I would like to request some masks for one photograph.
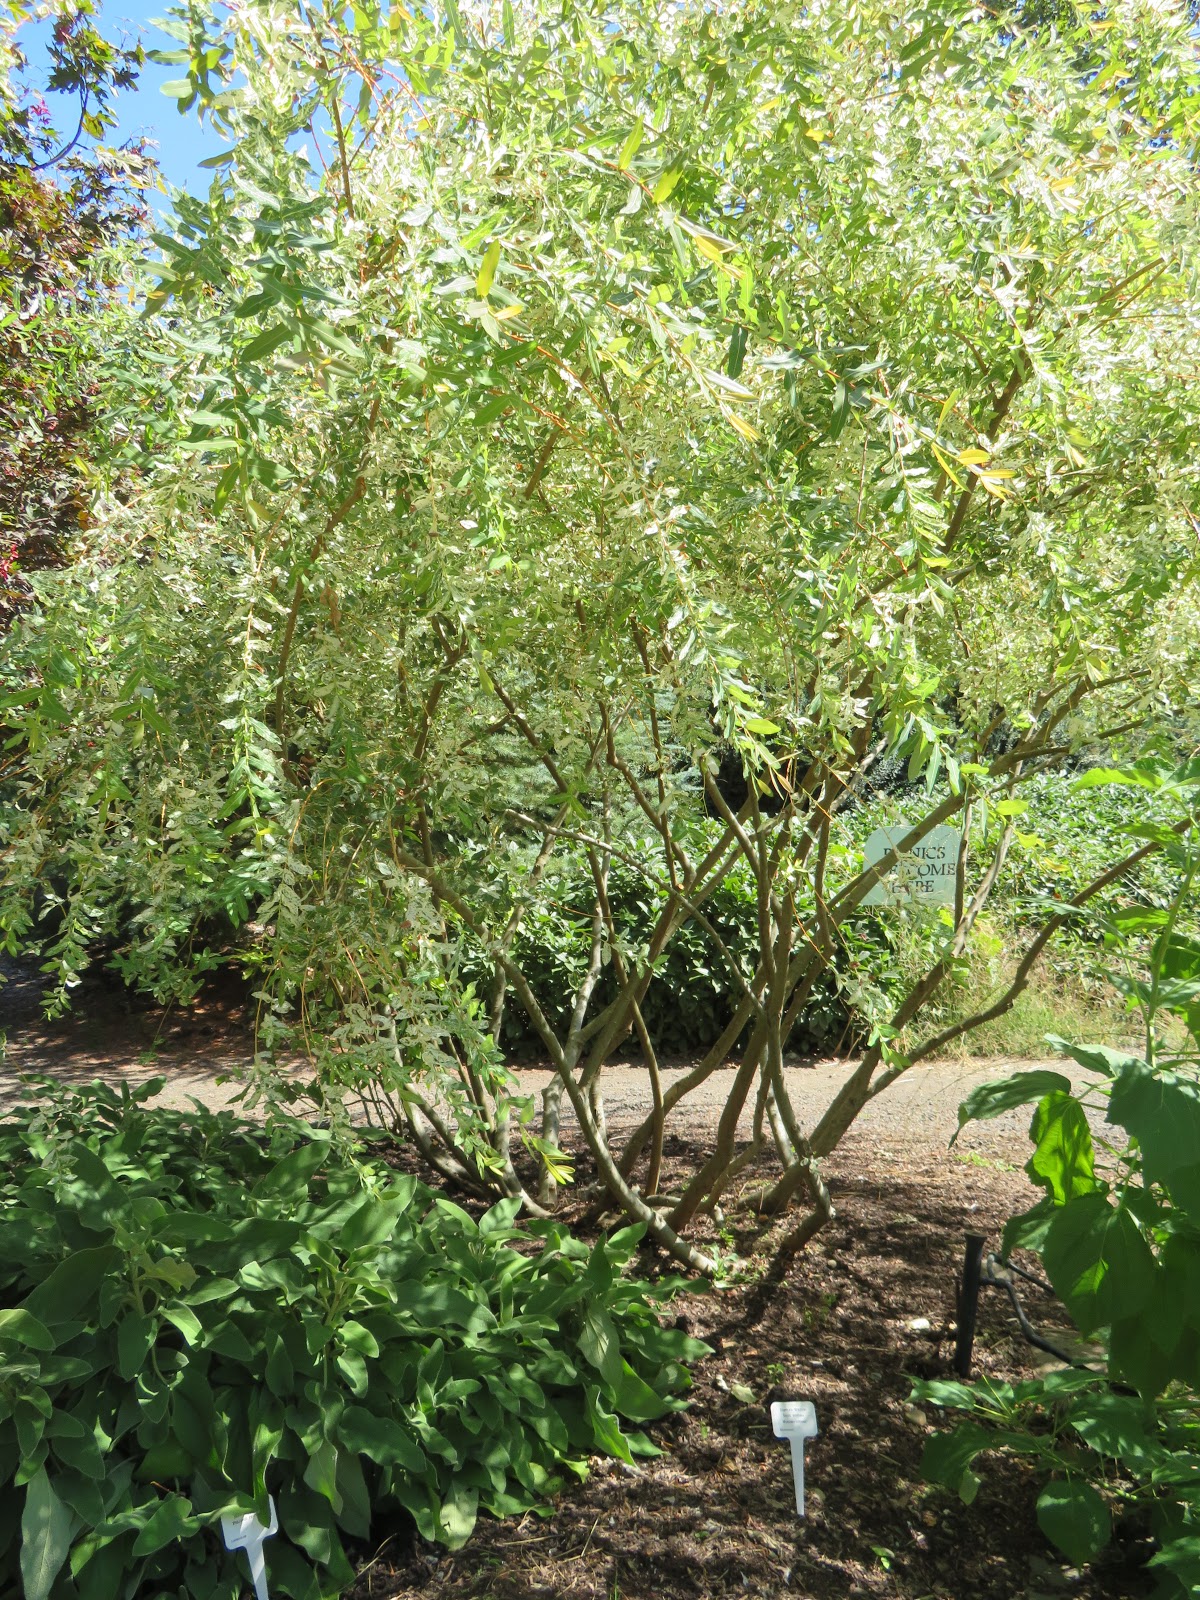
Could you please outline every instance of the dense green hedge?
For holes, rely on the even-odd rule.
[[[278,1505],[279,1533],[266,1547],[271,1592],[310,1600],[335,1594],[354,1576],[345,1545],[409,1515],[423,1536],[455,1547],[469,1535],[480,1508],[503,1516],[542,1504],[595,1453],[655,1453],[639,1426],[677,1408],[689,1378],[682,1363],[706,1348],[657,1322],[646,1286],[622,1277],[640,1233],[630,1228],[589,1250],[552,1223],[514,1229],[515,1203],[500,1203],[479,1220],[384,1166],[351,1162],[302,1125],[268,1134],[227,1114],[151,1112],[140,1105],[162,1082],[119,1096],[97,1085],[0,1124],[0,1591],[35,1600],[100,1600],[165,1593],[230,1600],[244,1588],[245,1557],[226,1553],[215,1527],[221,1515]]]

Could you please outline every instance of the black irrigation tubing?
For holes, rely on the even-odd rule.
[[[987,1259],[987,1269],[981,1279],[981,1284],[1001,1288],[1006,1292],[1013,1307],[1022,1333],[1029,1344],[1053,1356],[1068,1366],[1089,1370],[1087,1364],[1076,1359],[1039,1334],[1027,1316],[1011,1277],[994,1271],[995,1264],[1011,1271],[1011,1264],[990,1253]],[[1021,1276],[1031,1276],[1022,1272]]]
[[[978,1313],[979,1294],[983,1287],[1003,1288],[1011,1303],[1023,1336],[1029,1344],[1051,1355],[1068,1366],[1087,1371],[1094,1370],[1044,1338],[1031,1323],[1023,1306],[1012,1278],[1014,1273],[1049,1294],[1054,1295],[1052,1285],[992,1252],[983,1262],[984,1236],[975,1234],[967,1234],[963,1270],[956,1292],[957,1322],[953,1367],[960,1378],[969,1378]]]

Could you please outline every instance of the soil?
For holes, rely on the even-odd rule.
[[[1039,1486],[1022,1463],[984,1457],[982,1486],[971,1506],[921,1481],[920,1455],[939,1418],[908,1403],[913,1377],[951,1376],[955,1284],[967,1231],[996,1240],[1007,1216],[1030,1205],[1034,1193],[1020,1168],[1028,1112],[971,1128],[953,1151],[946,1148],[964,1090],[1012,1069],[1013,1062],[937,1062],[876,1101],[827,1169],[838,1216],[778,1283],[754,1275],[732,1287],[678,1296],[667,1313],[715,1348],[695,1369],[691,1408],[648,1429],[664,1453],[634,1470],[605,1459],[546,1516],[499,1523],[483,1518],[465,1550],[448,1555],[402,1529],[367,1553],[351,1600],[705,1600],[711,1596],[795,1596],[815,1600],[1134,1600],[1152,1591],[1143,1570],[1150,1548],[1131,1534],[1084,1572],[1065,1565],[1039,1532],[1033,1511]],[[167,1103],[227,1104],[238,1085],[216,1081],[245,1063],[250,1053],[242,995],[214,993],[179,1014],[130,1009],[101,985],[84,994],[75,1020],[49,1024],[40,1016],[38,983],[19,974],[0,994],[0,1023],[9,1045],[0,1073],[0,1110],[22,1093],[18,1073],[47,1073],[66,1080],[168,1078]],[[973,1371],[1012,1379],[1037,1370],[1037,1355],[1022,1339],[1007,1300],[984,1290]],[[767,1409],[773,1399],[806,1399],[814,1403],[821,1433],[807,1447],[807,1517],[796,1516],[788,1446],[772,1436]],[[714,1117],[720,1078],[668,1143],[664,1188],[696,1168],[702,1127]],[[647,1102],[645,1073],[631,1065],[605,1078],[610,1124],[632,1126]],[[794,1064],[789,1074],[802,1113],[823,1101],[850,1063]],[[1054,1303],[1031,1292],[1027,1309],[1048,1332],[1064,1326]],[[543,1079],[533,1070],[522,1075],[534,1093]]]
[[[664,1454],[635,1470],[603,1459],[546,1521],[530,1514],[516,1524],[482,1520],[465,1550],[451,1555],[400,1534],[365,1567],[351,1600],[693,1600],[699,1597],[792,1596],[823,1600],[1134,1600],[1153,1591],[1143,1569],[1151,1547],[1130,1536],[1084,1572],[1065,1564],[1041,1534],[1034,1515],[1039,1484],[1024,1465],[1001,1457],[983,1457],[981,1489],[972,1505],[922,1482],[919,1458],[940,1417],[908,1403],[913,1377],[951,1377],[955,1284],[967,1231],[996,1239],[1006,1217],[1032,1202],[1028,1180],[992,1157],[952,1158],[926,1140],[892,1139],[887,1150],[863,1135],[851,1135],[829,1170],[839,1216],[775,1286],[762,1280],[723,1290],[680,1296],[669,1309],[715,1352],[695,1367],[690,1410],[648,1429]],[[972,1372],[1010,1379],[1033,1374],[1042,1359],[1024,1342],[1006,1300],[984,1291]],[[807,1516],[796,1515],[788,1446],[772,1436],[768,1407],[776,1398],[813,1401],[821,1431],[806,1449]],[[1026,1308],[1048,1334],[1066,1331],[1060,1312],[1033,1290]],[[676,1140],[667,1170],[693,1170],[696,1150]]]

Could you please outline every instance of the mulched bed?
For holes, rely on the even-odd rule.
[[[839,1216],[777,1286],[761,1280],[726,1290],[681,1296],[671,1307],[691,1332],[717,1347],[696,1369],[692,1407],[649,1430],[665,1453],[634,1471],[605,1459],[544,1518],[499,1523],[483,1518],[465,1550],[448,1555],[400,1529],[363,1567],[353,1600],[553,1600],[691,1600],[711,1596],[873,1597],[912,1600],[1133,1600],[1152,1591],[1142,1569],[1150,1547],[1131,1538],[1087,1573],[1066,1566],[1042,1537],[1033,1514],[1038,1485],[1020,1463],[986,1458],[981,1489],[970,1507],[920,1481],[920,1452],[937,1419],[908,1404],[911,1377],[950,1375],[955,1279],[967,1230],[997,1239],[1004,1220],[1033,1199],[1024,1175],[987,1156],[960,1160],[925,1143],[875,1150],[851,1136],[831,1167]],[[1006,1301],[991,1290],[982,1300],[974,1370],[1010,1378],[1036,1369]],[[815,1403],[821,1432],[807,1447],[808,1517],[796,1518],[787,1444],[772,1437],[766,1408],[772,1399],[809,1399]],[[686,1171],[691,1153],[676,1142],[670,1165]],[[1042,1301],[1029,1310],[1051,1328],[1054,1308]]]

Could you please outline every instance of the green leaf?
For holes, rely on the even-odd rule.
[[[1153,955],[1159,969],[1160,983],[1167,990],[1160,994],[1160,1003],[1182,1016],[1193,1038],[1200,1044],[1200,938],[1173,930],[1169,936],[1163,935],[1156,942]]]
[[[1074,1060],[1080,1065],[1107,1078],[1118,1077],[1128,1064],[1137,1060],[1126,1051],[1118,1051],[1102,1045],[1081,1045],[1064,1040],[1053,1034],[1047,1034],[1047,1041],[1058,1051]]]
[[[592,1441],[597,1448],[632,1465],[632,1457],[627,1444],[621,1433],[618,1419],[601,1404],[599,1389],[594,1386],[587,1386],[585,1393],[585,1406],[592,1433]]]
[[[725,371],[731,379],[738,379],[742,372],[749,331],[744,325],[738,325],[731,336],[726,362]]]
[[[157,1325],[154,1318],[130,1311],[122,1319],[118,1328],[118,1369],[122,1378],[130,1382],[140,1374],[155,1338]]]
[[[994,1442],[992,1432],[974,1420],[965,1420],[950,1431],[939,1433],[927,1440],[922,1456],[921,1475],[930,1481],[960,1492],[969,1473],[975,1459],[981,1451],[991,1448]]]
[[[364,1455],[381,1466],[399,1466],[407,1473],[418,1475],[425,1471],[427,1463],[424,1453],[413,1440],[404,1424],[392,1418],[374,1414],[362,1406],[349,1406],[342,1413],[337,1425],[338,1438],[344,1447],[356,1454]]]
[[[1200,1087],[1169,1072],[1153,1072],[1143,1061],[1126,1061],[1109,1100],[1108,1121],[1125,1129],[1139,1142],[1146,1179],[1166,1186],[1193,1223],[1200,1226]]]
[[[972,1091],[960,1104],[958,1112],[958,1127],[950,1142],[954,1143],[964,1126],[973,1120],[987,1120],[1055,1093],[1070,1094],[1072,1082],[1064,1075],[1043,1068],[981,1085]]]
[[[47,1600],[55,1580],[69,1553],[75,1520],[71,1512],[58,1497],[43,1466],[27,1483],[21,1523],[20,1567],[24,1600]]]
[[[645,129],[644,121],[640,116],[634,124],[621,149],[617,164],[619,169],[623,171],[627,169],[635,156],[643,141]]]
[[[1153,1287],[1155,1264],[1152,1254],[1128,1211],[1113,1205],[1106,1195],[1098,1191],[1083,1195],[1058,1209],[1046,1233],[1042,1256],[1047,1275],[1084,1335],[1112,1325],[1116,1316],[1134,1316],[1146,1305]]]
[[[599,1369],[607,1384],[613,1387],[619,1384],[621,1376],[621,1365],[620,1342],[611,1318],[603,1311],[594,1307],[587,1312],[580,1336],[580,1348],[586,1359],[594,1366]]]
[[[1151,1568],[1167,1571],[1180,1587],[1181,1594],[1194,1595],[1200,1587],[1200,1534],[1186,1534],[1180,1537],[1169,1539],[1150,1559],[1147,1564]]]
[[[172,1494],[161,1502],[143,1526],[133,1546],[133,1555],[137,1557],[150,1555],[170,1544],[175,1543],[196,1531],[200,1524],[199,1519],[193,1516],[191,1502],[183,1496]]]
[[[101,1246],[73,1252],[69,1259],[57,1266],[26,1298],[24,1309],[51,1328],[74,1320],[89,1302],[94,1300],[102,1284],[121,1269],[123,1257],[114,1246]]]
[[[357,358],[361,353],[358,348],[347,335],[324,319],[305,316],[302,323],[303,328],[327,348],[346,355]]]
[[[657,204],[661,204],[669,198],[683,177],[685,169],[682,159],[677,158],[661,171],[652,190],[652,199]]]
[[[337,1485],[337,1448],[327,1441],[320,1444],[310,1455],[303,1476],[304,1483],[329,1501],[335,1513],[340,1510],[341,1498]]]
[[[55,1340],[47,1327],[24,1308],[0,1310],[0,1342],[11,1341],[39,1351],[52,1351],[55,1347]]]
[[[1090,1483],[1078,1479],[1052,1482],[1045,1487],[1037,1501],[1037,1517],[1039,1525],[1050,1541],[1074,1563],[1082,1564],[1092,1560],[1105,1548],[1111,1536],[1111,1515],[1107,1505]]]
[[[844,379],[839,379],[835,386],[828,436],[831,441],[836,441],[842,433],[850,411],[849,389]]]
[[[474,1529],[478,1513],[479,1491],[465,1483],[461,1477],[456,1476],[451,1481],[438,1518],[439,1527],[449,1549],[454,1550],[461,1548]]]
[[[1094,1156],[1091,1132],[1083,1106],[1069,1093],[1056,1090],[1040,1102],[1034,1114],[1030,1134],[1037,1147],[1027,1166],[1030,1177],[1047,1189],[1058,1205],[1098,1187],[1094,1172]]]
[[[493,285],[501,255],[501,243],[499,239],[493,239],[485,253],[476,280],[476,291],[481,299],[486,299]]]
[[[410,1205],[415,1185],[411,1180],[401,1180],[396,1192],[364,1201],[336,1231],[335,1238],[340,1249],[347,1252],[379,1247],[392,1237],[399,1219]]]
[[[255,1200],[296,1201],[306,1196],[310,1180],[329,1157],[329,1146],[327,1140],[315,1138],[303,1144],[281,1160],[255,1183],[249,1192]]]
[[[294,337],[296,329],[290,324],[275,324],[257,334],[239,353],[239,359],[244,362],[258,362]]]
[[[1006,1259],[1017,1249],[1025,1249],[1041,1254],[1049,1227],[1059,1212],[1051,1196],[1045,1195],[1030,1209],[1009,1219],[1002,1234],[1001,1252]]]
[[[1105,1456],[1121,1461],[1134,1470],[1143,1470],[1149,1467],[1157,1451],[1154,1435],[1156,1420],[1154,1408],[1141,1399],[1109,1392],[1084,1395],[1070,1406],[1065,1419],[1092,1449]]]

